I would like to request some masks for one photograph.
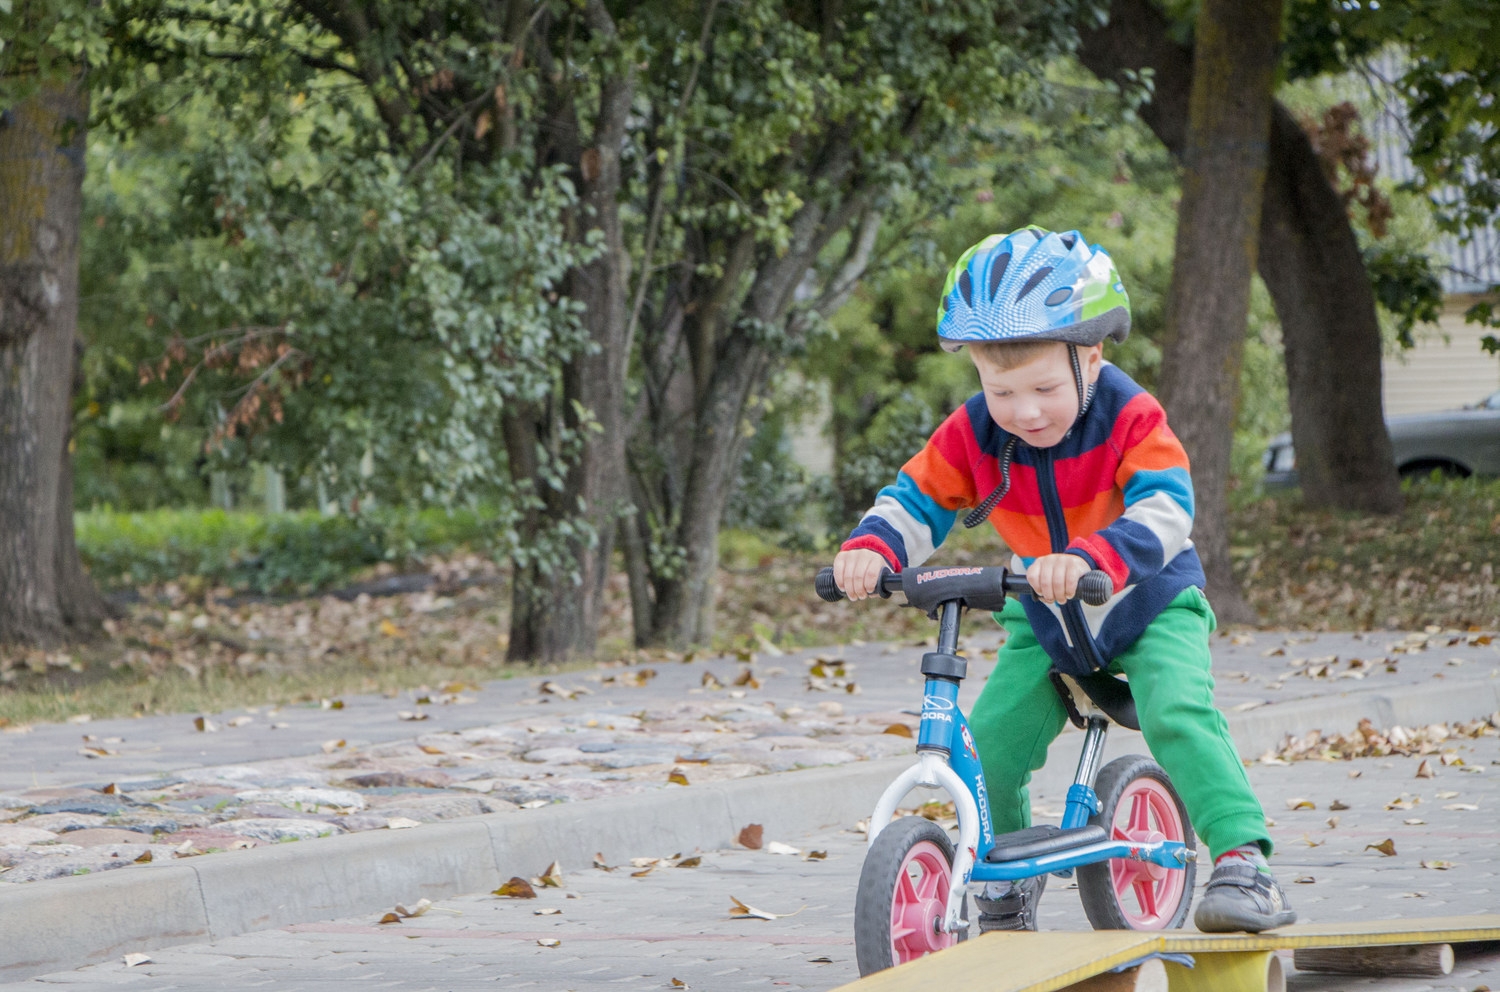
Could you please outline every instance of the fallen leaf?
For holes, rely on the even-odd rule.
[[[640,868],[645,867],[653,867],[659,864],[662,859],[653,857],[639,857],[629,859],[632,867]]]
[[[1419,862],[1421,868],[1437,870],[1447,870],[1456,866],[1454,862],[1443,860],[1423,860]]]
[[[233,718],[226,722],[226,726],[233,728],[241,727],[249,724],[253,722],[253,717],[246,715],[243,715]]]
[[[1479,809],[1478,805],[1469,803],[1451,803],[1443,806],[1443,809],[1449,811],[1476,811]]]
[[[1441,790],[1435,793],[1435,798],[1442,800],[1455,798],[1459,796],[1461,792],[1449,790]]]
[[[399,711],[397,715],[399,720],[404,721],[418,722],[428,720],[430,715],[424,712]]]
[[[824,956],[809,959],[809,963],[833,963],[831,958]]]
[[[606,863],[602,853],[596,853],[593,859],[593,867],[608,872],[615,869]]]
[[[379,628],[379,632],[384,636],[395,638],[404,638],[407,633],[387,618],[380,621]]]
[[[554,907],[544,907],[533,910],[534,915],[544,916],[551,915],[559,915],[563,912],[560,908]]]
[[[1327,841],[1319,840],[1313,840],[1308,834],[1304,834],[1303,840],[1306,845],[1310,847],[1316,847],[1321,846]]]
[[[801,912],[801,908],[793,913],[783,914],[772,913],[749,906],[731,895],[730,917],[734,919],[753,919],[772,920],[793,916]]]
[[[631,873],[631,877],[640,878],[647,876],[653,872],[655,866],[653,865]]]
[[[723,689],[724,685],[712,672],[704,671],[701,677],[701,686],[712,690]]]
[[[441,755],[446,753],[443,749],[433,746],[425,744],[418,744],[418,749],[426,754],[433,755]]]
[[[1394,844],[1392,838],[1388,838],[1378,844],[1372,844],[1366,845],[1365,850],[1369,850],[1373,849],[1385,856],[1394,856],[1397,852]]]
[[[403,918],[409,918],[422,916],[430,909],[432,904],[430,900],[426,898],[422,898],[410,909],[401,904],[397,904],[392,910]]]
[[[1327,819],[1326,824],[1331,829],[1336,828],[1339,824],[1341,818],[1337,816],[1332,816]]]
[[[1336,799],[1328,805],[1329,811],[1344,811],[1350,809],[1351,807],[1340,800]]]
[[[391,830],[410,829],[422,826],[421,821],[399,816],[387,820],[386,827]]]
[[[685,989],[690,987],[686,982],[674,977],[669,981],[669,986],[673,988],[681,988]]]
[[[1314,884],[1316,880],[1314,876],[1306,875],[1304,876],[1300,876],[1294,879],[1295,884]]]
[[[910,727],[905,724],[897,723],[893,723],[885,728],[881,733],[908,738],[913,738],[913,733]]]
[[[133,967],[152,962],[153,959],[147,954],[138,952],[124,954],[122,959],[125,967]]]
[[[346,741],[343,739],[332,739],[323,742],[321,746],[323,751],[327,753],[346,747]]]
[[[826,860],[827,856],[827,851],[812,850],[808,852],[804,859],[805,861],[818,860]]]
[[[194,727],[200,732],[216,732],[219,728],[213,721],[203,716],[194,718],[193,723]]]
[[[701,866],[701,856],[693,856],[682,859],[676,862],[672,867],[683,868],[695,868]]]
[[[118,787],[115,783],[109,783],[101,788],[99,791],[104,794],[113,795],[120,793]]]
[[[765,850],[769,853],[775,855],[793,855],[800,854],[802,850],[778,841],[773,841],[766,845]]]
[[[513,877],[492,892],[494,896],[527,899],[536,898],[536,893],[531,884],[521,877]]]
[[[377,922],[377,924],[392,924],[401,922],[401,916],[394,912],[386,912]]]
[[[1310,800],[1301,798],[1287,799],[1286,804],[1287,809],[1292,811],[1305,809],[1316,810],[1316,805]]]
[[[1427,822],[1420,818],[1408,818],[1403,821],[1404,825],[1423,825]]]
[[[555,948],[560,946],[561,942],[559,939],[553,938],[542,938],[537,940],[537,944],[542,947],[549,948]]]
[[[545,887],[556,887],[561,888],[563,884],[561,868],[559,862],[553,861],[540,877],[531,879],[533,884]]]
[[[737,840],[740,845],[752,850],[758,850],[762,848],[764,829],[761,824],[749,824],[740,831]]]
[[[143,864],[151,863],[153,859],[152,852],[148,849],[134,859],[134,863]]]
[[[1357,769],[1353,769],[1348,772],[1348,777],[1351,779],[1356,779],[1362,776],[1362,770]]]
[[[683,786],[687,786],[690,784],[686,775],[681,770],[675,769],[668,775],[668,784],[674,784]]]
[[[1427,759],[1423,759],[1420,763],[1416,772],[1415,777],[1420,778],[1435,778],[1437,774]]]
[[[117,756],[119,751],[97,746],[86,746],[79,749],[79,754],[92,759],[106,757]]]
[[[525,802],[519,805],[521,809],[534,809],[543,807],[549,805],[549,800],[541,799],[536,799]]]

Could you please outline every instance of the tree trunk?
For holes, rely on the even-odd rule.
[[[520,442],[508,440],[514,477],[531,479],[545,493],[546,520],[533,518],[533,525],[553,530],[557,522],[581,521],[582,528],[571,525],[559,544],[563,567],[525,558],[513,571],[513,607],[507,659],[547,665],[595,651],[605,585],[622,508],[626,505],[625,420],[626,379],[631,349],[627,320],[627,290],[630,264],[618,206],[622,179],[620,156],[635,85],[627,69],[603,82],[591,140],[584,147],[570,95],[560,93],[554,118],[562,123],[563,133],[554,148],[575,171],[574,182],[580,192],[580,213],[573,233],[581,245],[597,236],[603,249],[594,260],[570,273],[568,295],[583,305],[582,319],[592,346],[565,364],[557,413],[541,420],[541,430],[519,430]],[[559,424],[582,444],[561,490],[550,488],[534,468],[517,474],[517,459],[528,460],[539,436]],[[600,2],[586,6],[591,28],[612,37],[615,27]]]
[[[1277,103],[1272,116],[1272,156],[1267,173],[1258,265],[1266,284],[1277,288],[1271,295],[1283,330],[1284,354],[1297,469],[1304,500],[1310,507],[1380,513],[1399,513],[1402,501],[1390,438],[1383,425],[1381,344],[1373,290],[1343,202],[1327,179],[1305,132],[1286,108]]]
[[[1381,338],[1374,299],[1355,236],[1341,200],[1324,173],[1306,134],[1279,102],[1274,106],[1258,245],[1258,267],[1282,324],[1293,432],[1305,500],[1309,506],[1390,513],[1400,508],[1400,494],[1381,406]],[[1107,25],[1082,32],[1079,58],[1099,78],[1120,80],[1124,70],[1153,70],[1152,99],[1140,111],[1145,122],[1175,157],[1183,155],[1193,66],[1193,52],[1172,38],[1168,19],[1147,0],[1114,0]]]
[[[81,213],[87,102],[80,80],[43,85],[37,95],[12,108],[0,123],[0,249],[0,643],[51,646],[92,633],[103,613],[102,604],[82,569],[73,540],[71,468],[68,449],[78,300],[78,236]]]
[[[1199,14],[1172,282],[1168,298],[1160,385],[1163,403],[1191,459],[1199,514],[1195,534],[1220,617],[1231,622],[1255,619],[1231,573],[1226,496],[1234,426],[1265,176],[1277,44],[1280,32],[1281,0],[1205,0]]]

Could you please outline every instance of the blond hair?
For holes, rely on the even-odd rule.
[[[1006,372],[1031,362],[1047,350],[1060,346],[1066,346],[1066,342],[1030,339],[1011,341],[975,341],[965,342],[976,360],[981,359],[999,371]]]

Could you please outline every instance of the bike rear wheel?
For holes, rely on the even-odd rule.
[[[1180,928],[1184,923],[1192,897],[1196,865],[1192,860],[1182,869],[1170,868],[1120,857],[1078,868],[1078,885],[1085,912],[1095,929],[1159,930]],[[1105,827],[1112,839],[1148,843],[1162,840],[1181,841],[1190,852],[1195,848],[1195,838],[1183,804],[1162,767],[1142,755],[1128,755],[1111,762],[1102,769],[1095,784],[1102,810],[1089,821]]]
[[[967,939],[967,932],[948,933],[941,930],[952,875],[953,845],[946,831],[933,822],[920,817],[905,817],[887,826],[866,853],[856,897],[855,916],[856,959],[862,976],[912,960]]]

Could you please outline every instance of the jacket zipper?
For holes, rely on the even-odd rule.
[[[1051,449],[1036,449],[1038,456],[1038,484],[1053,553],[1065,553],[1069,538],[1065,516],[1056,487]],[[1060,612],[1076,658],[1083,663],[1087,672],[1102,668],[1100,654],[1089,631],[1081,609],[1075,599],[1061,605]]]

